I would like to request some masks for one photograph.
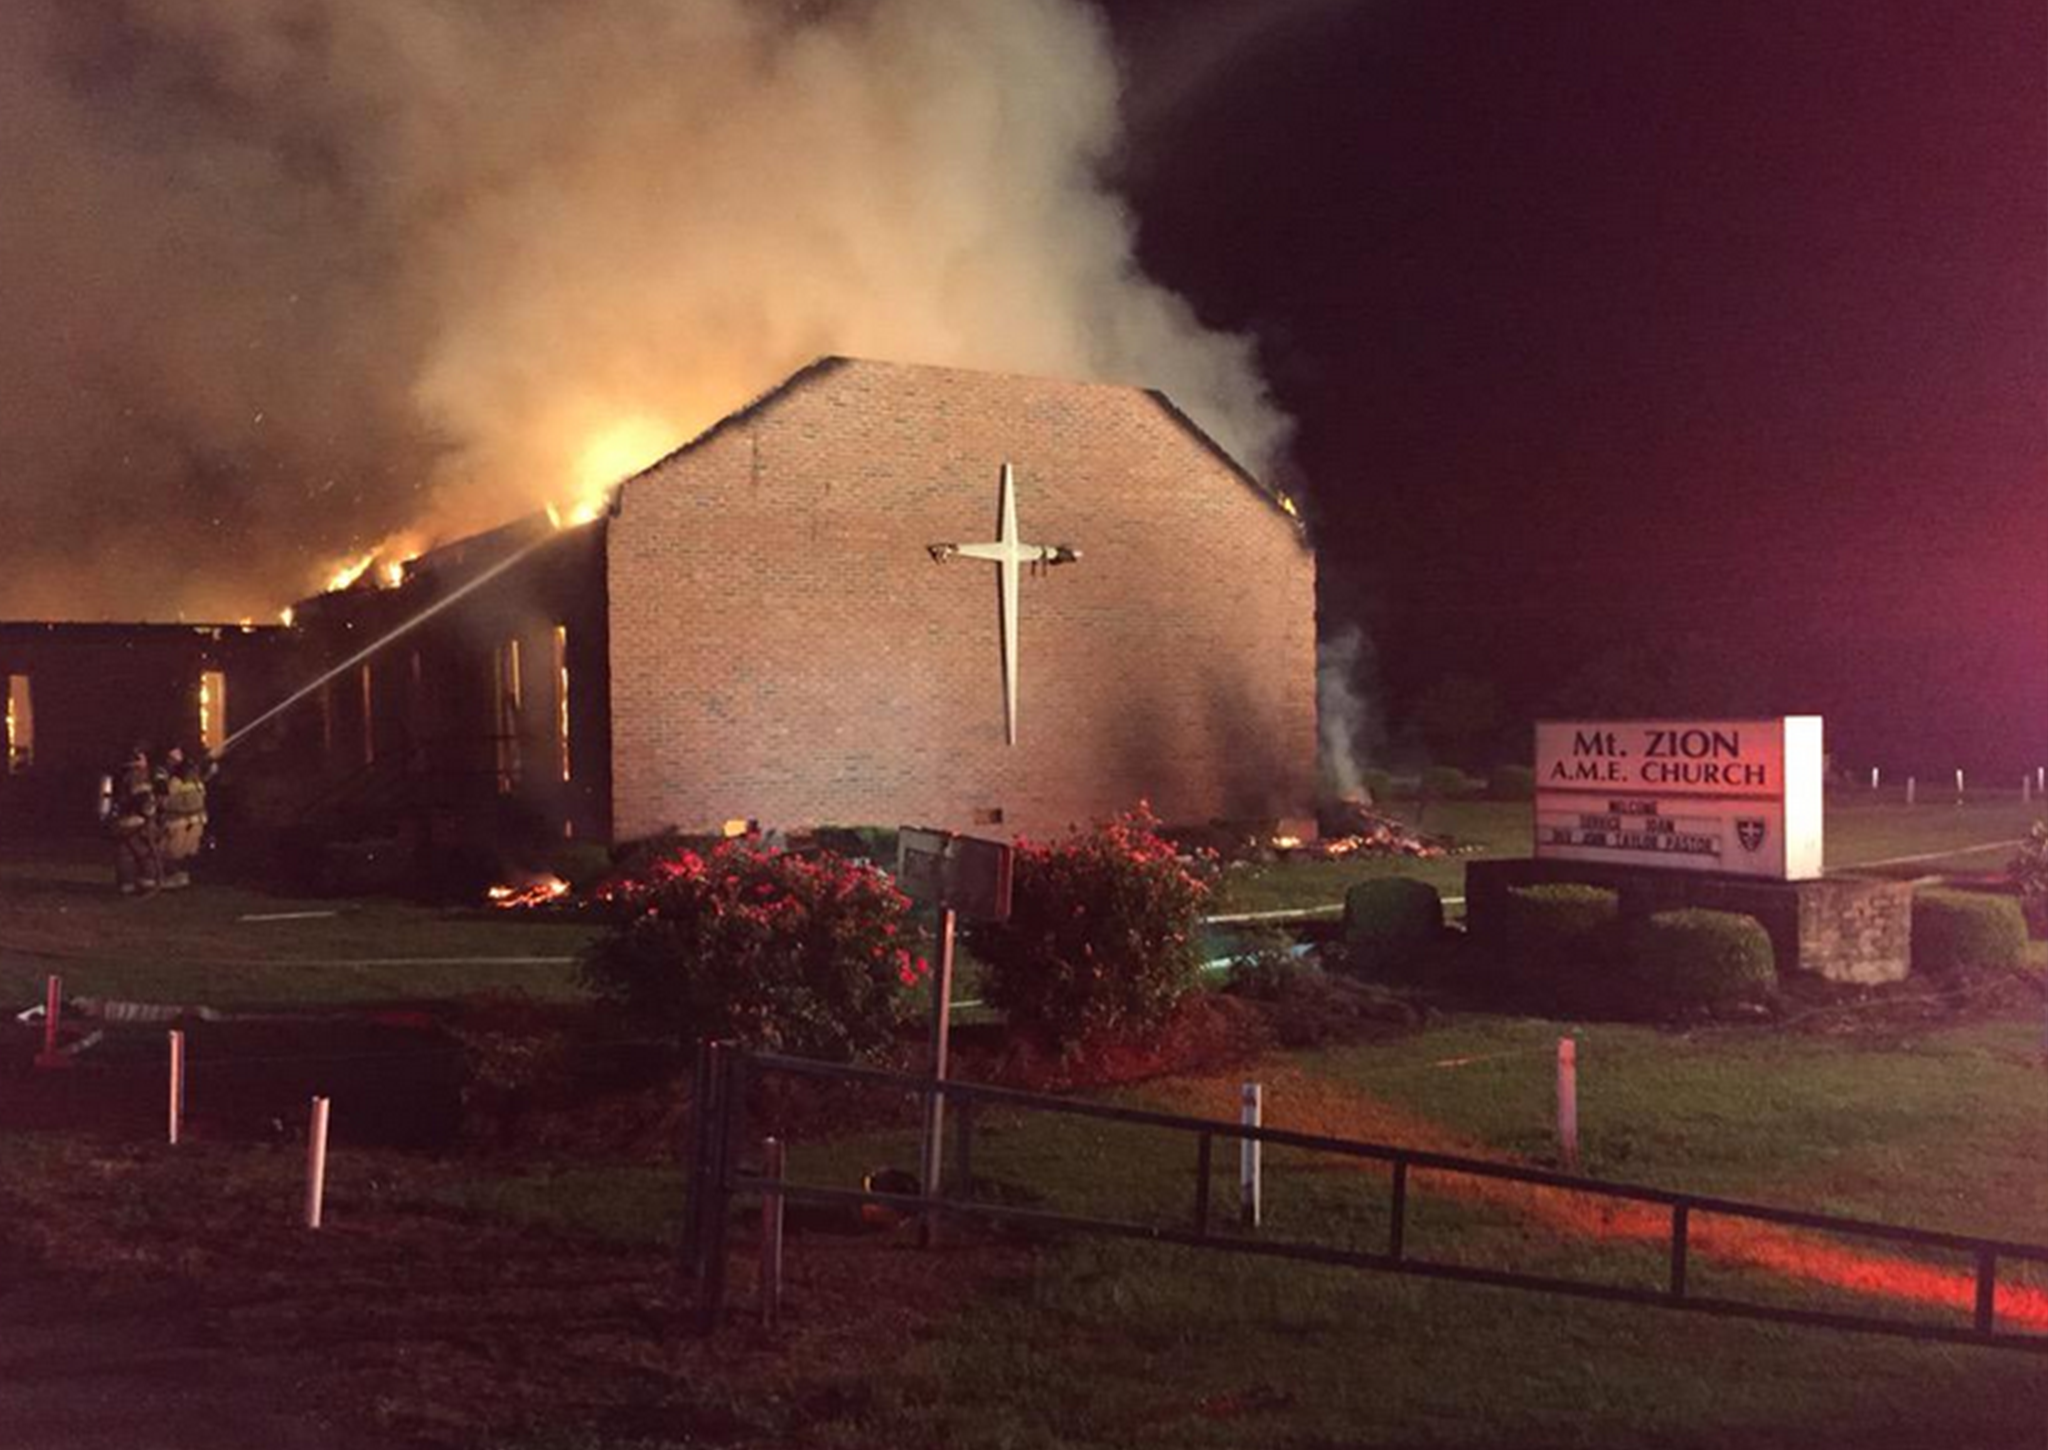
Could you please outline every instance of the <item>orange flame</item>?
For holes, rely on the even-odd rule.
[[[395,588],[404,582],[406,566],[421,553],[421,540],[414,534],[408,531],[390,535],[359,556],[352,557],[332,568],[326,575],[320,592],[338,592],[353,587],[367,576],[370,582],[380,587]]]
[[[352,587],[370,568],[376,558],[376,552],[372,550],[331,570],[321,592],[338,592]]]
[[[493,906],[502,909],[516,909],[540,906],[559,899],[570,891],[569,882],[551,875],[542,877],[523,887],[495,885],[487,889],[486,896]]]
[[[673,427],[645,415],[632,415],[616,421],[593,434],[577,456],[573,469],[576,494],[559,508],[553,503],[546,505],[549,519],[556,529],[577,527],[598,518],[607,509],[612,491],[619,483],[667,455],[682,441]]]

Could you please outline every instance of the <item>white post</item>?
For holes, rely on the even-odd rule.
[[[1561,1038],[1558,1043],[1556,1085],[1557,1128],[1562,1160],[1567,1169],[1576,1170],[1579,1162],[1579,1144],[1576,1090],[1576,1044],[1572,1038]]]
[[[309,1229],[319,1229],[322,1225],[330,1101],[327,1097],[316,1096],[312,1099],[308,1138],[308,1160],[304,1214],[304,1226]]]
[[[763,1328],[773,1329],[778,1325],[783,1276],[784,1227],[784,1198],[776,1188],[770,1187],[763,1194],[761,1212],[760,1315]],[[780,1140],[770,1137],[763,1141],[763,1177],[772,1185],[780,1185],[785,1172],[785,1148]]]
[[[62,977],[57,974],[49,974],[46,978],[45,1012],[43,1023],[43,1046],[33,1061],[38,1068],[54,1068],[70,1066],[70,1059],[58,1048],[62,1001]]]
[[[1879,767],[1873,766],[1870,773],[1870,788],[1875,793],[1880,787],[1880,771]]]
[[[1958,803],[1962,802],[1965,792],[1965,772],[1959,767],[1955,772],[1955,784]]]
[[[2037,795],[2048,794],[2048,766],[2037,766],[2035,777],[2035,790]]]
[[[1916,804],[1916,788],[1917,782],[1915,777],[1909,776],[1906,783],[1906,803],[1910,806]]]
[[[1262,1142],[1248,1137],[1240,1140],[1240,1219],[1243,1227],[1256,1228],[1260,1226],[1262,1215]],[[1262,1089],[1258,1082],[1246,1082],[1241,1088],[1241,1124],[1257,1129],[1262,1123]]]
[[[930,1034],[933,1081],[943,1082],[948,1074],[951,997],[955,964],[956,910],[948,905],[939,912],[939,958],[933,983],[932,1016]],[[936,1090],[929,1094],[925,1107],[921,1162],[921,1191],[929,1206],[920,1225],[920,1242],[923,1247],[933,1247],[937,1239],[939,1215],[936,1205],[941,1193],[945,1104],[942,1092]]]
[[[169,1071],[168,1092],[168,1143],[175,1146],[180,1142],[185,1090],[185,1069],[184,1036],[181,1030],[171,1029],[168,1033]]]

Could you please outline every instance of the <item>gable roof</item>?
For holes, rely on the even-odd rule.
[[[917,369],[934,372],[979,372],[993,376],[1025,376],[928,364],[891,362],[840,355],[824,355],[812,361],[661,458],[621,480],[612,490],[608,513],[616,514],[624,486],[647,476],[731,431],[768,413],[802,387],[843,367],[869,365]],[[1298,532],[1306,533],[1301,517],[1287,496],[1265,485],[1162,391],[1127,384],[1101,383],[1083,379],[1054,379],[1093,388],[1110,389],[1140,394],[1248,487],[1288,519]]]

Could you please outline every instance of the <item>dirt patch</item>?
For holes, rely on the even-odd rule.
[[[1933,982],[1921,976],[1873,988],[1834,983],[1802,973],[1784,983],[1774,1024],[1781,1030],[1803,1034],[1868,1038],[1881,1041],[2010,1014],[2016,1009],[2037,1011],[2048,996],[2048,981],[2038,971],[1964,971]]]
[[[199,1139],[284,1140],[303,1130],[312,1096],[327,1096],[336,1104],[331,1134],[338,1143],[432,1148],[450,1143],[459,1135],[465,1067],[462,1046],[429,1015],[412,1011],[180,1020],[186,1046],[185,1135]],[[80,1034],[96,1034],[96,1041],[68,1055],[68,1067],[52,1070],[34,1064],[43,1040],[40,1029],[12,1023],[0,1039],[0,1130],[59,1130],[127,1138],[155,1138],[165,1134],[168,1108],[168,1026],[104,1023],[82,1018],[64,1022],[64,1040],[77,1044]]]
[[[16,1316],[0,1331],[1,1405],[59,1406],[85,1377],[94,1393],[67,1412],[78,1437],[49,1444],[274,1446],[329,1450],[371,1445],[484,1446],[523,1436],[593,1434],[747,1446],[796,1444],[812,1406],[859,1416],[866,1367],[902,1355],[917,1335],[998,1274],[1017,1272],[1011,1249],[962,1239],[925,1253],[890,1235],[792,1236],[784,1326],[771,1336],[752,1324],[753,1244],[736,1233],[729,1326],[710,1341],[690,1337],[688,1297],[672,1251],[476,1216],[446,1200],[462,1170],[409,1154],[363,1149],[337,1160],[327,1226],[315,1234],[296,1226],[300,1155],[223,1142],[165,1149],[46,1139],[11,1162],[0,1189],[0,1256]],[[244,1426],[213,1436],[122,1435],[139,1411],[153,1406],[174,1426]],[[272,1411],[310,1429],[260,1437]],[[61,1361],[36,1346],[69,1346]]]
[[[957,1076],[973,1081],[986,1081],[1030,1091],[1061,1092],[1126,1084],[1160,1076],[1205,1072],[1254,1059],[1275,1042],[1268,1015],[1255,1004],[1220,994],[1203,992],[1185,996],[1160,1030],[1140,1041],[1110,1036],[1082,1042],[1063,1052],[1022,1034],[1013,1035],[988,1056],[969,1048],[957,1056]]]

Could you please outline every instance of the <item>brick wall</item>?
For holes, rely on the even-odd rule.
[[[1313,559],[1292,521],[1150,393],[1137,389],[868,362],[828,361],[624,489],[607,541],[615,830],[620,837],[744,818],[785,825],[925,822],[992,834],[1051,833],[1148,798],[1168,821],[1310,815],[1315,765]],[[999,466],[1014,465],[1020,530],[1026,542],[1074,544],[1083,561],[1023,577],[1020,593],[1019,744],[1005,743],[997,569],[984,561],[933,562],[925,545],[996,537]]]

